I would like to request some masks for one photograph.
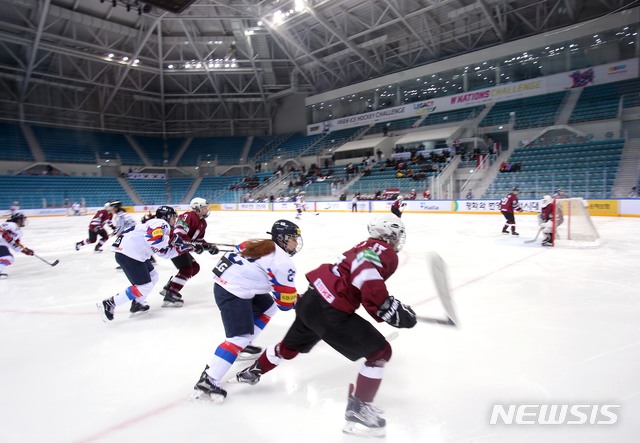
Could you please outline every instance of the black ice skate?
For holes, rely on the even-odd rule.
[[[194,400],[209,400],[218,403],[223,402],[227,395],[226,391],[216,384],[216,382],[209,377],[205,371],[210,367],[207,365],[202,373],[198,382],[194,386],[194,391],[191,397]]]
[[[137,316],[142,315],[148,312],[150,308],[147,304],[140,303],[134,300],[131,305],[130,310],[131,316]]]
[[[515,231],[512,231],[511,235],[512,234],[514,236],[519,236],[519,233]]]
[[[502,230],[502,234],[508,234],[508,232],[507,228],[503,228]]]
[[[346,423],[343,429],[344,433],[348,434],[371,437],[384,437],[386,421],[379,415],[383,412],[370,403],[364,402],[353,395],[354,386],[350,384],[349,391],[349,395],[347,408],[345,414]]]
[[[114,317],[115,305],[114,300],[113,302],[113,297],[110,298],[96,304],[98,311],[101,313],[103,321],[106,322],[112,321]]]
[[[79,251],[81,246],[82,246],[82,242],[76,242],[75,245],[75,250],[78,251]]]
[[[180,294],[169,289],[163,299],[162,307],[173,307],[178,308],[183,306],[184,302],[182,299]]]
[[[241,383],[246,383],[252,385],[257,384],[260,380],[260,378],[263,373],[257,362],[252,365],[246,368],[236,374],[236,380]]]
[[[0,279],[4,279],[8,278],[8,274],[4,273],[0,273]]]
[[[259,357],[262,352],[262,348],[257,346],[248,345],[238,354],[237,360],[253,360]]]

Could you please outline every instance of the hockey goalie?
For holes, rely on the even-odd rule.
[[[587,203],[581,198],[555,199],[546,194],[541,201],[541,210],[538,216],[538,220],[541,231],[544,235],[541,246],[550,247],[554,246],[583,247],[600,247],[600,238],[587,209]]]

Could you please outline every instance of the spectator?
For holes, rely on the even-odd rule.
[[[631,192],[629,193],[627,197],[630,198],[638,198],[638,194],[636,186],[632,187]]]

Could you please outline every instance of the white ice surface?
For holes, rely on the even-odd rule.
[[[543,249],[538,243],[523,244],[537,232],[534,216],[516,216],[521,237],[501,236],[502,216],[404,214],[408,237],[398,271],[388,282],[391,293],[424,316],[443,316],[425,260],[426,251],[436,251],[447,261],[461,329],[420,323],[412,330],[400,330],[375,404],[386,411],[388,442],[527,442],[603,442],[628,443],[640,441],[640,309],[638,285],[640,219],[594,218],[605,245],[595,250]],[[341,433],[348,384],[354,381],[361,362],[350,362],[322,343],[311,352],[279,366],[255,386],[228,384],[228,398],[222,405],[192,403],[189,399],[193,385],[224,335],[212,292],[211,269],[218,259],[205,253],[197,257],[202,271],[184,287],[185,306],[180,309],[161,308],[160,288],[175,271],[171,262],[159,258],[160,281],[150,299],[150,315],[130,319],[126,306],[118,309],[113,323],[102,323],[94,303],[129,285],[110,252],[95,255],[91,244],[77,253],[72,245],[85,237],[90,217],[30,218],[22,241],[43,258],[61,261],[53,269],[36,258],[17,253],[8,279],[0,280],[0,443],[134,442],[357,442],[363,440]],[[366,236],[367,214],[306,213],[300,223],[305,247],[294,259],[298,267],[298,291],[306,289],[305,272],[335,257]],[[493,404],[621,404],[615,425],[488,425]],[[208,240],[227,243],[263,236],[277,218],[293,219],[293,213],[214,213],[209,217]],[[281,340],[293,318],[293,313],[279,312],[256,342],[263,347]],[[383,323],[377,327],[386,335],[396,330]],[[229,376],[247,364],[240,362],[232,367]]]

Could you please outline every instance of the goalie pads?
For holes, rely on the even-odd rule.
[[[392,326],[398,328],[411,328],[416,325],[417,320],[415,312],[413,311],[411,307],[402,303],[393,296],[389,296],[378,309],[377,313],[378,317]]]

